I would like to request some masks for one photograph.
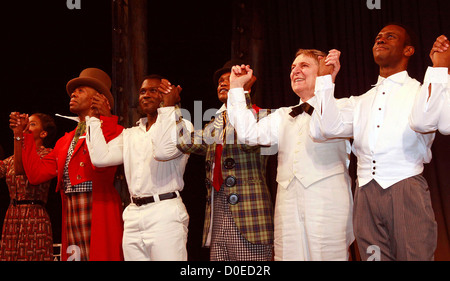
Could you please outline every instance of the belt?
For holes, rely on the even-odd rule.
[[[40,200],[20,200],[12,199],[10,202],[10,204],[14,206],[23,205],[36,205],[45,206],[45,202],[44,202]]]
[[[151,197],[146,197],[140,198],[132,197],[132,203],[133,203],[139,207],[144,205],[156,202],[154,196],[149,196]],[[169,193],[163,194],[155,196],[159,197],[159,201],[162,201],[177,198],[178,196],[179,195],[175,192],[173,192]]]

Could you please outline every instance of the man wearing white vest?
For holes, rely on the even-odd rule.
[[[275,211],[275,219],[274,248],[276,261],[346,261],[349,257],[348,248],[354,240],[352,224],[352,200],[350,179],[348,172],[350,145],[348,139],[339,139],[315,143],[309,135],[311,115],[316,106],[315,91],[315,81],[319,74],[319,61],[328,55],[316,50],[299,50],[292,66],[291,79],[292,89],[300,98],[300,105],[293,107],[281,108],[258,122],[246,107],[243,85],[252,77],[253,72],[249,66],[234,66],[230,80],[231,86],[227,107],[230,121],[237,131],[239,141],[252,145],[278,145],[278,170],[277,177],[278,187]]]
[[[373,48],[374,59],[380,70],[378,81],[371,90],[360,96],[353,96],[347,99],[336,100],[333,95],[334,85],[329,76],[320,77],[317,82],[320,88],[332,90],[317,93],[318,107],[312,119],[311,128],[315,128],[319,138],[353,137],[353,151],[358,160],[358,185],[355,192],[354,231],[362,260],[379,261],[433,261],[437,242],[437,226],[433,212],[428,184],[422,175],[424,164],[431,161],[431,146],[436,134],[423,134],[413,131],[410,127],[409,120],[415,99],[422,87],[419,82],[408,75],[407,69],[410,59],[415,53],[414,34],[405,26],[398,24],[391,24],[384,27],[376,37]],[[429,68],[426,77],[432,80],[432,96],[447,83],[447,69]]]

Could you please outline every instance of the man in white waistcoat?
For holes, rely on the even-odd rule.
[[[319,61],[327,55],[317,50],[299,50],[292,65],[291,80],[292,89],[300,98],[299,106],[281,108],[258,122],[250,110],[246,108],[243,86],[252,76],[253,70],[248,66],[234,66],[230,80],[231,86],[227,107],[230,120],[237,132],[239,141],[252,145],[278,145],[278,171],[277,178],[278,186],[274,220],[275,226],[274,241],[275,261],[346,261],[349,257],[348,248],[354,240],[352,225],[352,200],[350,179],[348,172],[350,145],[348,139],[339,139],[315,143],[309,135],[311,115],[317,105],[315,97],[315,82],[319,72]],[[331,72],[334,68],[326,68]],[[334,65],[337,69],[340,65]]]
[[[414,35],[408,27],[398,24],[391,24],[384,27],[376,36],[373,48],[374,59],[380,70],[377,84],[364,95],[338,100],[333,97],[334,85],[329,76],[319,78],[317,82],[325,90],[317,93],[318,107],[312,119],[312,135],[319,138],[353,137],[353,152],[358,160],[358,185],[355,192],[354,219],[353,223],[356,238],[362,260],[393,261],[424,261],[433,260],[437,242],[437,226],[433,212],[428,184],[422,175],[424,164],[431,161],[431,146],[436,134],[421,134],[410,129],[409,119],[416,96],[423,88],[419,82],[408,75],[407,69],[409,62],[415,51]],[[447,84],[447,69],[429,68],[426,75],[431,81],[433,94]]]

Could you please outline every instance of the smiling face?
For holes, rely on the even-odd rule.
[[[29,118],[29,128],[28,126],[29,133],[31,133],[32,134],[35,141],[40,141],[40,145],[47,135],[47,133],[43,128],[43,127],[42,123],[39,117],[35,115],[31,115]]]
[[[412,47],[410,42],[411,40],[407,32],[403,27],[395,25],[388,25],[381,30],[375,39],[375,43],[373,47],[373,55],[376,63],[381,67],[396,67],[397,65],[407,63],[409,59],[414,53],[414,47]]]
[[[139,92],[139,104],[142,112],[147,115],[157,113],[157,109],[159,108],[162,101],[162,97],[158,89],[161,83],[161,79],[155,79],[146,79],[143,83]]]
[[[227,102],[228,97],[228,93],[230,89],[230,77],[231,73],[229,72],[224,74],[219,78],[217,91],[218,97],[221,102],[226,104]]]
[[[314,96],[315,84],[318,73],[319,67],[317,60],[311,57],[304,54],[300,54],[294,61],[291,68],[291,75],[290,73],[291,84],[293,91],[304,101]]]

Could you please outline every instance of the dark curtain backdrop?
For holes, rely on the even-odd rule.
[[[381,10],[369,10],[365,0],[285,0],[279,1],[263,0],[253,1],[235,1],[236,16],[250,15],[249,20],[242,18],[234,21],[245,30],[234,37],[242,41],[247,36],[252,37],[248,44],[241,44],[240,50],[235,50],[235,54],[245,57],[256,66],[256,74],[259,78],[256,102],[262,108],[276,108],[298,104],[299,99],[290,88],[290,68],[296,52],[299,48],[313,48],[325,51],[336,48],[342,52],[341,62],[342,68],[336,83],[336,97],[339,98],[364,94],[378,79],[378,66],[373,62],[372,49],[375,37],[385,24],[392,22],[404,23],[416,31],[419,41],[419,45],[409,68],[409,75],[422,82],[427,67],[431,65],[429,53],[434,42],[439,35],[444,34],[450,37],[450,2],[446,0],[381,0]],[[436,253],[436,260],[450,260],[450,176],[450,137],[438,134],[433,147],[434,160],[427,165],[424,174],[430,186],[433,205],[439,229],[438,246]],[[355,157],[352,157],[351,176],[356,179]]]
[[[429,64],[428,53],[436,37],[444,33],[450,36],[449,0],[381,0],[381,10],[368,10],[365,0],[271,0],[216,0],[212,1],[148,1],[148,73],[161,73],[172,81],[183,86],[182,105],[194,115],[195,101],[202,101],[202,112],[214,107],[220,107],[212,77],[213,73],[232,57],[242,57],[255,64],[259,80],[255,100],[260,107],[273,108],[297,104],[299,99],[291,92],[289,78],[290,66],[297,48],[338,49],[342,51],[342,70],[337,81],[337,97],[363,94],[376,82],[378,71],[371,54],[371,48],[376,34],[387,21],[403,21],[416,29],[420,39],[420,44],[409,74],[421,81]],[[1,91],[5,101],[0,104],[0,143],[5,151],[5,157],[11,155],[13,146],[12,133],[8,127],[10,111],[57,113],[70,115],[65,84],[85,67],[101,67],[111,74],[115,71],[117,46],[112,43],[113,30],[111,16],[115,14],[110,7],[119,0],[83,1],[81,10],[67,10],[66,1],[9,1],[2,4],[3,10],[8,16],[0,18],[3,40],[1,45],[2,61]],[[439,260],[450,260],[449,238],[450,220],[449,137],[439,136],[433,145],[434,158],[432,163],[426,166],[425,176],[430,184],[435,212],[439,227],[439,247],[435,257]],[[209,260],[209,251],[200,247],[206,194],[204,184],[204,157],[192,156],[186,168],[183,197],[190,216],[188,248],[190,261]],[[51,192],[48,208],[54,226],[55,242],[59,242],[60,214],[59,194]],[[0,227],[9,203],[9,195],[3,179],[0,184]],[[275,198],[276,157],[272,157],[268,177]],[[75,123],[57,118],[59,135],[74,129]],[[124,4],[144,0],[119,1]],[[113,85],[113,91],[117,91],[120,85]],[[354,160],[351,169],[355,177]],[[127,95],[137,94],[130,91]],[[354,251],[352,258],[357,258]]]

